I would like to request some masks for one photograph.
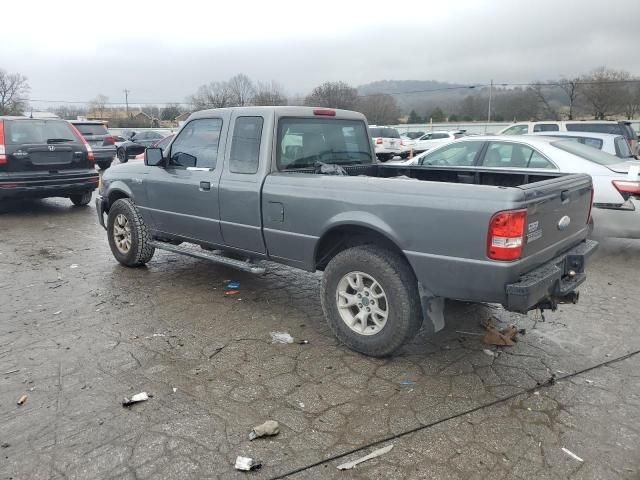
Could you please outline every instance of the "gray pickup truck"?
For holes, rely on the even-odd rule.
[[[115,166],[103,174],[96,204],[100,224],[107,229],[109,245],[116,260],[131,268],[150,262],[156,248],[187,255],[258,274],[265,272],[266,260],[310,271],[323,271],[321,302],[328,323],[338,338],[352,349],[371,356],[389,355],[423,328],[433,333],[444,327],[444,299],[499,303],[511,311],[524,312],[536,308],[555,309],[558,303],[575,303],[579,297],[576,289],[585,279],[585,261],[598,244],[587,239],[592,195],[591,177],[582,174],[530,173],[394,166],[377,163],[364,116],[356,112],[310,107],[245,107],[202,111],[192,114],[166,150],[147,148],[144,161]]]

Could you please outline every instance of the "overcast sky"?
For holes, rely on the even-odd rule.
[[[10,0],[1,4],[0,69],[27,75],[31,88],[31,99],[68,100],[87,100],[102,92],[113,102],[124,101],[123,88],[130,89],[130,102],[181,102],[201,84],[224,79],[242,71],[255,80],[275,80],[284,86],[288,95],[303,94],[325,80],[343,80],[355,86],[377,80],[391,79],[436,80],[460,83],[517,82],[548,79],[579,74],[603,65],[640,75],[640,0],[538,0],[534,2],[493,0],[420,1],[384,2],[240,0],[226,2],[181,0],[164,5],[159,2],[109,0],[105,2]]]

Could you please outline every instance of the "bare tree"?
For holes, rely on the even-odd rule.
[[[575,106],[578,98],[579,92],[579,78],[568,79],[562,78],[557,84],[560,89],[564,92],[567,98],[568,104],[568,120],[574,120]]]
[[[252,102],[254,105],[261,106],[270,106],[287,105],[287,98],[282,87],[275,80],[270,82],[258,82]]]
[[[539,82],[535,82],[529,89],[535,96],[538,102],[543,118],[553,120],[559,120],[560,116],[556,108],[549,101],[546,96],[545,90],[548,90],[548,86]]]
[[[0,68],[0,115],[21,114],[25,108],[27,100],[26,96],[30,89],[26,77],[18,73],[8,73]]]
[[[107,102],[108,104],[108,97],[102,94],[100,94],[90,101],[90,111],[99,113],[99,118],[104,118],[104,114],[106,107]]]
[[[189,103],[191,103],[194,111],[210,108],[221,108],[233,106],[233,95],[227,82],[218,82],[216,81],[199,87],[196,93],[188,98]]]
[[[360,97],[357,102],[356,109],[365,115],[369,123],[382,125],[387,124],[395,124],[397,123],[401,113],[396,100],[393,96],[386,94],[374,94]]]
[[[600,67],[589,74],[582,77],[581,79],[583,95],[588,107],[597,120],[603,120],[607,117],[618,113],[622,110],[622,106],[626,95],[626,81],[630,79],[630,74],[625,71],[610,70],[604,67]]]
[[[241,73],[236,75],[230,79],[227,83],[233,99],[232,101],[235,106],[245,106],[250,104],[255,93],[255,89],[252,81],[246,75]]]
[[[353,110],[357,104],[358,98],[357,90],[344,82],[341,81],[337,82],[326,82],[321,85],[314,88],[310,95],[305,98],[305,104],[309,106],[328,107]]]
[[[623,100],[623,112],[628,120],[634,119],[637,114],[640,113],[640,79],[636,79],[639,80],[635,83],[627,85],[626,93]]]
[[[86,116],[87,112],[87,107],[85,106],[63,105],[51,108],[50,110],[61,118],[71,120],[75,119],[79,116]]]

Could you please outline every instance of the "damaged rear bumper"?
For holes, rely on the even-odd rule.
[[[524,313],[535,308],[541,308],[555,310],[558,303],[576,303],[578,299],[576,288],[586,280],[585,267],[586,259],[597,249],[598,243],[592,240],[586,240],[575,247],[543,265],[521,276],[518,282],[506,285],[507,303],[503,306],[508,310]]]

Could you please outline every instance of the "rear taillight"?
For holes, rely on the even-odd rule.
[[[105,136],[103,142],[104,145],[114,145],[115,143],[115,139],[113,136],[109,135],[110,136]]]
[[[95,157],[91,147],[86,140],[82,135],[78,129],[72,124],[69,124],[74,134],[84,145],[86,149],[87,155],[87,160],[91,162],[95,162]]]
[[[7,157],[5,147],[4,125],[4,121],[0,120],[0,165],[8,163],[7,162]]]
[[[487,242],[487,256],[492,260],[511,261],[521,258],[524,245],[524,236],[527,213],[527,209],[516,210],[499,212],[492,217],[489,226]]]
[[[380,145],[383,144],[383,139],[381,138],[377,138],[376,140],[376,144]]]
[[[631,181],[615,180],[612,182],[614,186],[623,196],[627,200],[629,196],[640,195],[640,181]]]

